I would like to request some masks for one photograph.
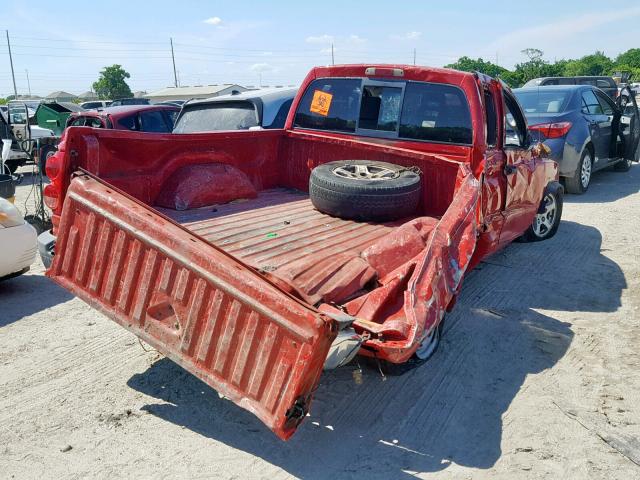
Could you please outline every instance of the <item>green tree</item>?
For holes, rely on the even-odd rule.
[[[602,52],[598,51],[593,54],[584,56],[579,59],[569,61],[565,66],[564,73],[567,76],[592,76],[607,75],[611,74],[613,67],[613,61]]]
[[[115,100],[123,98],[128,98],[133,96],[130,88],[125,79],[130,78],[130,74],[123,69],[121,65],[116,64],[106,67],[100,72],[100,77],[97,81],[93,83],[93,89],[99,97],[101,99],[108,99]]]
[[[543,59],[544,52],[541,50],[533,48],[528,48],[521,51],[524,55],[528,57],[528,61],[520,63],[515,65],[515,74],[514,79],[519,80],[519,85],[521,85],[532,79],[545,76],[550,76],[546,74],[550,71],[548,62]]]
[[[640,80],[640,48],[634,48],[622,53],[616,58],[613,68],[614,71],[622,71],[620,72],[628,71],[631,75],[631,80],[636,81]]]
[[[462,56],[454,63],[445,65],[445,68],[450,68],[463,71],[472,72],[476,71],[492,77],[497,77],[506,72],[508,72],[508,70],[489,61],[486,61],[481,58],[475,59],[466,56]]]
[[[640,48],[633,48],[622,53],[616,58],[615,62],[616,66],[619,65],[626,65],[633,68],[640,68]]]

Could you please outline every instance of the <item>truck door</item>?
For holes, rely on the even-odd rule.
[[[638,148],[640,141],[640,113],[633,93],[629,87],[625,86],[621,91],[617,99],[617,106],[620,113],[619,130],[619,137],[622,141],[622,146],[621,150],[617,156],[622,156],[628,161],[633,161],[638,162],[640,159],[640,149]]]
[[[506,158],[505,166],[503,171],[506,178],[506,195],[503,213],[504,217],[504,222],[500,237],[500,244],[504,245],[522,234],[532,222],[539,207],[546,181],[544,169],[537,166],[542,162],[540,158],[533,155],[525,118],[517,101],[510,91],[503,88],[504,108],[503,124],[504,122],[503,148]]]

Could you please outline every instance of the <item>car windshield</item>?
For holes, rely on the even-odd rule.
[[[223,102],[192,106],[184,109],[175,126],[173,132],[176,133],[193,133],[210,131],[231,130],[246,130],[250,128],[260,126],[256,109],[252,102]]]
[[[541,89],[529,91],[513,91],[522,107],[525,114],[546,113],[559,113],[565,110],[570,91],[559,91],[555,90],[551,91],[542,87]]]

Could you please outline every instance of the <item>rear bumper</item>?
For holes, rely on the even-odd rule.
[[[44,266],[48,269],[51,265],[53,258],[55,242],[56,242],[56,238],[49,229],[40,234],[37,239],[38,251]]]
[[[579,150],[573,145],[567,142],[565,138],[559,138],[557,139],[548,139],[543,143],[551,149],[549,157],[557,162],[559,167],[559,175],[563,177],[572,177],[578,167],[582,150]]]
[[[9,278],[25,272],[35,260],[36,248],[36,230],[29,224],[25,222],[23,225],[7,228],[0,229],[0,245],[2,245],[2,253],[0,256],[0,279]]]

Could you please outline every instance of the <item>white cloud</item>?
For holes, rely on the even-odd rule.
[[[251,65],[250,70],[253,72],[257,73],[272,72],[276,70],[275,67],[270,64],[266,63],[258,63]]]
[[[307,37],[305,41],[308,43],[318,44],[322,44],[331,43],[334,41],[334,37],[326,34],[322,34],[324,35],[315,36],[311,36]]]
[[[422,32],[416,31],[410,31],[403,34],[400,34],[390,35],[390,38],[394,40],[417,40],[422,36]]]
[[[493,55],[497,51],[512,58],[521,57],[520,51],[526,48],[540,48],[547,54],[555,55],[558,45],[563,47],[559,53],[561,55],[573,56],[584,50],[584,37],[579,37],[583,40],[578,40],[578,36],[596,29],[601,26],[613,23],[618,21],[640,16],[640,6],[612,11],[592,12],[566,18],[555,22],[523,28],[509,32],[498,37],[484,48],[481,53],[485,55]],[[566,47],[574,47],[575,52],[570,50]],[[569,38],[574,41],[566,42]],[[591,40],[587,35],[586,40]]]
[[[363,38],[358,36],[359,35],[351,34],[347,39],[347,41],[353,44],[363,44],[367,42],[367,40]]]
[[[222,22],[222,20],[220,17],[214,16],[204,20],[204,23],[215,26],[219,26]]]

